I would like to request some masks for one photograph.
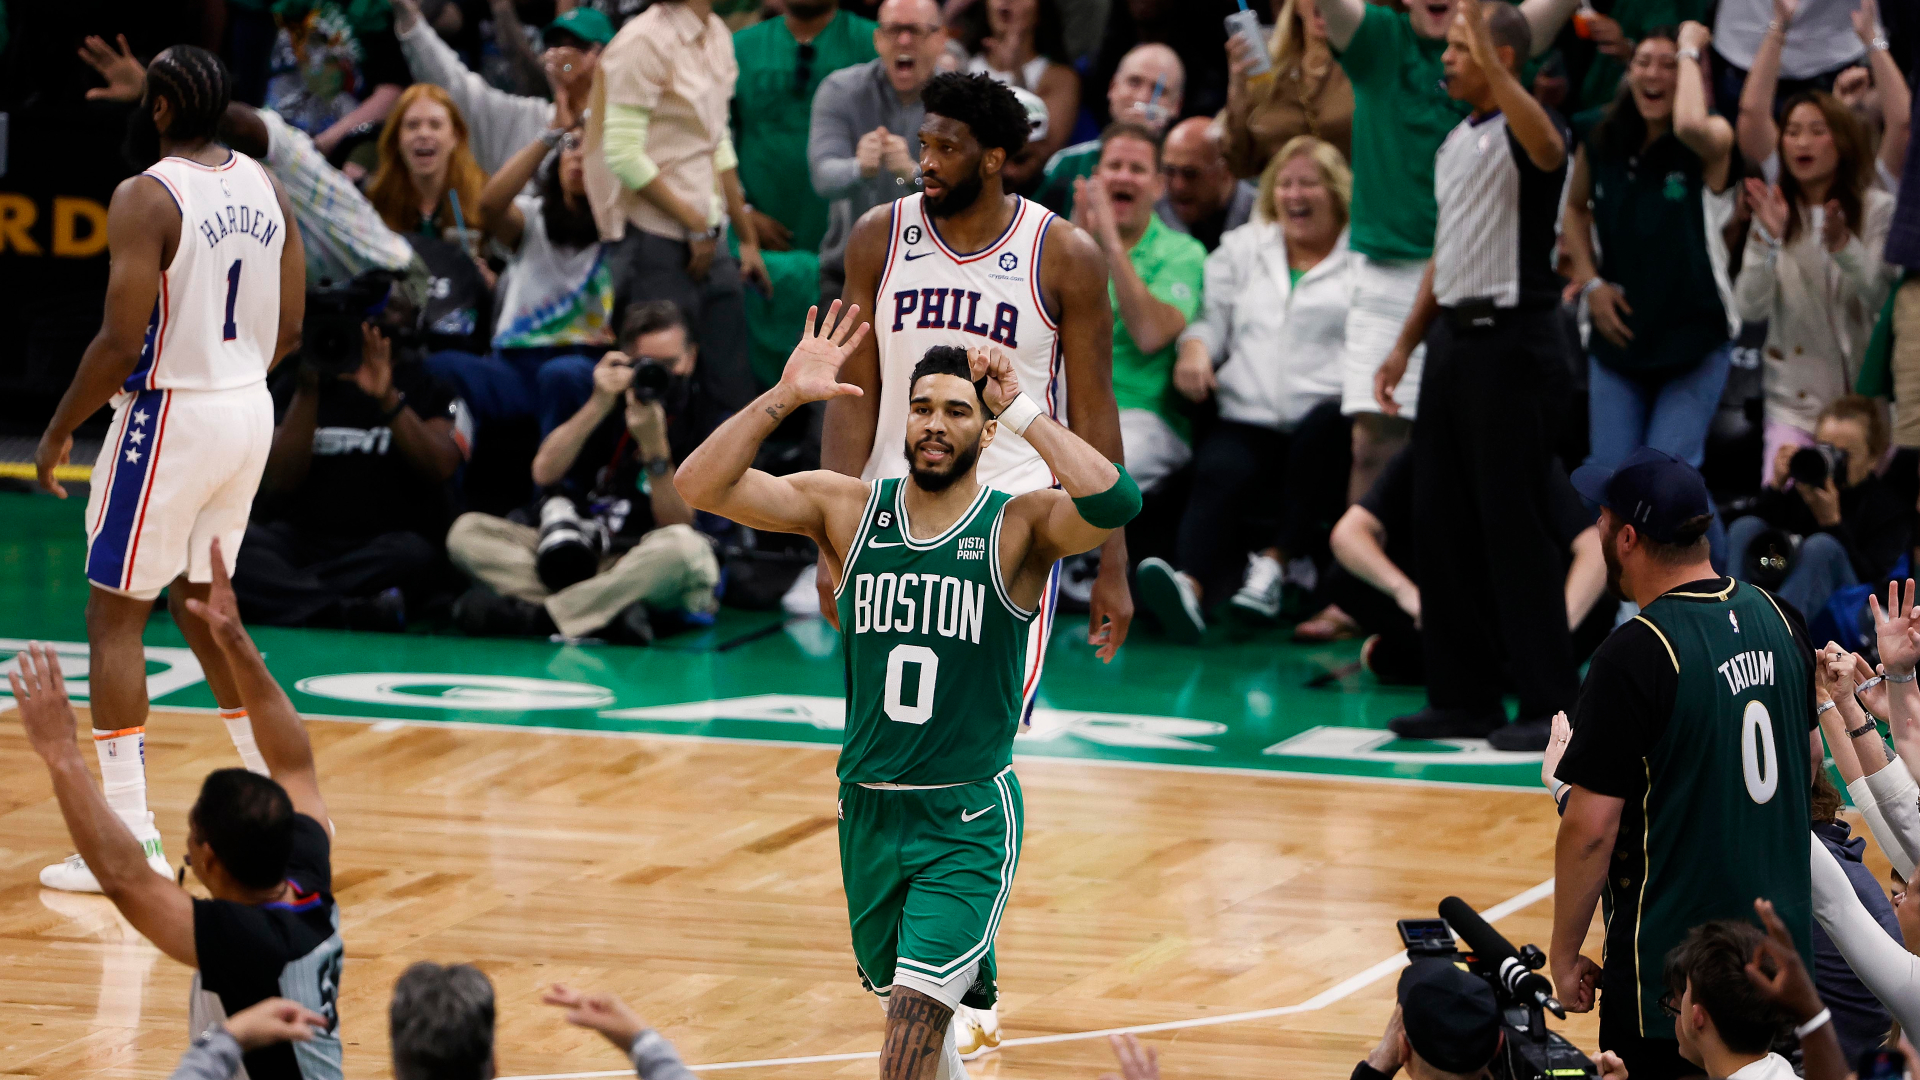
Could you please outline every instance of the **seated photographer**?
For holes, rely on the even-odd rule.
[[[1914,535],[1915,502],[1876,467],[1887,450],[1891,434],[1881,404],[1856,394],[1832,401],[1819,415],[1813,447],[1783,446],[1776,451],[1772,484],[1763,490],[1748,515],[1735,519],[1728,528],[1730,571],[1737,577],[1771,589],[1813,620],[1836,591],[1861,583],[1882,582],[1908,548]]]
[[[479,584],[455,604],[454,616],[463,631],[474,636],[600,636],[634,645],[652,642],[652,614],[677,611],[698,619],[714,612],[719,566],[712,544],[690,526],[694,515],[671,483],[676,463],[669,441],[669,413],[683,406],[696,359],[685,318],[671,301],[647,301],[629,308],[622,326],[621,351],[607,351],[594,368],[591,395],[581,409],[546,435],[532,464],[532,479],[544,494],[525,522],[473,512],[458,517],[447,536],[448,555]]]
[[[472,425],[460,397],[428,371],[412,341],[418,315],[388,272],[372,271],[339,288],[309,290],[303,350],[273,381],[277,421],[260,491],[233,581],[243,617],[254,624],[399,631],[405,624],[406,594],[430,579],[452,509],[449,481],[468,456]]]
[[[1391,459],[1372,488],[1337,520],[1329,540],[1337,565],[1327,574],[1320,597],[1332,606],[1320,618],[1345,620],[1352,629],[1367,635],[1360,661],[1382,684],[1423,685],[1424,667],[1419,631],[1420,589],[1414,578],[1413,450],[1406,447]],[[1585,659],[1612,628],[1613,606],[1597,604],[1606,587],[1606,570],[1597,526],[1569,482],[1557,473],[1549,503],[1550,527],[1567,551],[1565,595],[1569,626],[1575,631],[1575,661]]]

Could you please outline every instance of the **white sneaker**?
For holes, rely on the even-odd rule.
[[[75,853],[59,863],[43,867],[38,878],[43,887],[66,892],[101,894],[103,890],[82,856]],[[175,872],[166,860],[160,836],[156,833],[142,843],[149,867],[159,875],[170,880],[175,879]]]
[[[1229,602],[1235,614],[1266,622],[1278,620],[1282,604],[1282,588],[1285,578],[1284,569],[1278,561],[1264,554],[1254,553],[1248,556],[1248,566],[1242,585]]]
[[[1002,1042],[997,1009],[977,1010],[961,1006],[955,1010],[953,1018],[956,1048],[963,1061],[970,1061],[996,1051]]]
[[[1181,644],[1197,644],[1205,634],[1205,621],[1192,580],[1159,557],[1142,560],[1136,571],[1136,583],[1145,604],[1156,615],[1171,638]]]

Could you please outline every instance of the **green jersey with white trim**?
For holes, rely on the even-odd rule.
[[[1021,708],[1026,644],[1034,614],[1015,605],[1008,594],[998,555],[1001,520],[1012,495],[984,486],[955,523],[938,536],[920,541],[911,537],[904,500],[905,479],[875,480],[842,574],[837,598],[848,684],[845,735],[837,772],[841,782],[934,785],[971,783],[991,778],[1009,765]]]

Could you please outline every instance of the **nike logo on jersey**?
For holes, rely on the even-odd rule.
[[[902,256],[904,261],[913,261],[934,254],[934,252],[924,252],[922,253],[908,253]]]
[[[882,548],[888,548],[898,546],[902,546],[904,542],[882,542],[877,540],[877,537],[869,540],[869,547],[877,549]]]
[[[990,806],[984,809],[970,813],[963,810],[961,817],[962,823],[970,822],[997,808]]]

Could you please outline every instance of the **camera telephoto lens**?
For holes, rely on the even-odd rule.
[[[539,537],[536,549],[536,571],[545,588],[555,592],[592,577],[597,573],[600,560],[607,547],[608,539],[604,526],[596,520],[580,516],[571,499],[562,494],[547,498],[541,509]]]

